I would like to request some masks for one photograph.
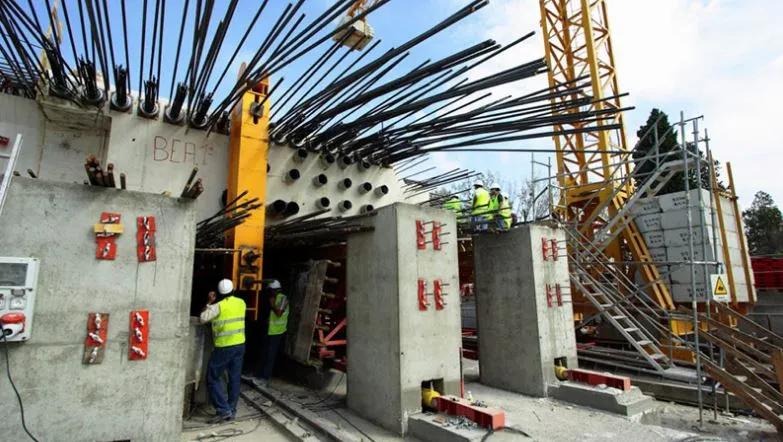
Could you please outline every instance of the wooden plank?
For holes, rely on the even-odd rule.
[[[724,369],[720,367],[709,359],[703,359],[703,366],[706,372],[715,379],[721,382],[724,387],[741,399],[752,409],[758,414],[775,426],[779,432],[783,432],[783,420],[775,413],[763,402],[757,398],[757,393],[747,387]]]
[[[776,374],[778,382],[778,386],[781,392],[783,392],[783,350],[776,350],[772,355],[772,364]]]
[[[731,372],[733,373],[738,372],[748,378],[747,384],[760,388],[762,390],[761,394],[769,400],[765,401],[777,414],[783,414],[783,407],[780,402],[783,402],[783,394],[777,390],[754,372],[735,359],[727,358],[731,365]]]
[[[779,348],[783,347],[783,337],[743,315],[720,303],[712,303],[721,314],[723,314],[734,317],[740,322],[751,328],[758,333],[768,337],[772,344],[773,344]]]
[[[292,270],[292,279],[294,283],[289,295],[290,306],[288,330],[288,338],[285,345],[285,352],[293,359],[305,365],[312,365],[311,358],[311,349],[316,328],[316,321],[320,304],[323,284],[326,277],[327,263],[326,259],[318,261],[312,261],[295,266]]]
[[[698,336],[703,337],[724,350],[727,354],[736,358],[741,362],[751,365],[757,370],[756,373],[766,376],[769,380],[776,380],[777,378],[774,372],[769,368],[738,350],[729,343],[707,332],[702,331]]]

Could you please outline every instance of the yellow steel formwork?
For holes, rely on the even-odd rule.
[[[269,100],[265,101],[261,109],[257,104],[263,102],[268,92],[268,81],[265,80],[257,86],[244,94],[241,100],[233,110],[231,123],[227,201],[232,200],[244,191],[248,192],[244,200],[258,198],[261,203],[265,202],[267,179],[267,159],[269,144]],[[227,236],[227,247],[239,251],[233,254],[232,279],[236,288],[247,293],[248,309],[254,320],[258,320],[260,282],[262,273],[265,217],[265,207],[259,210],[255,210],[245,222],[235,227]]]

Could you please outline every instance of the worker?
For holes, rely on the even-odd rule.
[[[452,197],[443,204],[443,209],[448,210],[455,212],[458,218],[461,214],[462,205],[461,207],[461,201],[457,195],[453,195]]]
[[[282,341],[287,330],[287,324],[289,312],[289,303],[288,299],[282,292],[281,283],[277,280],[271,280],[267,285],[268,297],[270,308],[267,331],[262,359],[263,362],[258,365],[255,377],[253,380],[255,384],[261,387],[268,387],[269,382],[273,374],[276,360]]]
[[[246,304],[241,298],[234,296],[232,280],[224,279],[218,283],[218,291],[221,298],[217,303],[215,291],[208,293],[208,303],[204,307],[199,319],[203,325],[211,321],[214,347],[208,363],[207,384],[211,399],[217,414],[211,423],[216,423],[233,420],[236,416],[241,382],[240,378],[245,348],[245,326]],[[221,379],[224,372],[228,372],[228,398],[223,387]]]
[[[474,184],[474,193],[472,203],[472,213],[476,231],[487,231],[487,213],[490,200],[489,194],[484,187],[483,181],[477,180]]]
[[[497,230],[507,230],[510,228],[512,219],[509,199],[506,195],[502,194],[500,186],[494,182],[490,187],[490,194],[489,213],[495,221]]]

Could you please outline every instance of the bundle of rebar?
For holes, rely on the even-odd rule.
[[[196,176],[199,170],[197,166],[194,166],[185,185],[183,190],[180,195],[181,199],[182,198],[196,199],[203,193],[204,189],[203,183],[201,178],[196,179]]]
[[[328,217],[316,218],[328,212],[332,209],[325,209],[283,222],[276,225],[268,226],[265,230],[265,245],[272,247],[284,247],[292,245],[301,245],[313,242],[322,243],[332,241],[344,241],[349,234],[368,231],[372,231],[372,227],[362,223],[361,220],[369,216],[374,216],[377,212],[373,210],[360,215],[349,217]]]
[[[262,0],[249,21],[239,26],[238,0],[184,0],[184,6],[173,15],[165,0],[145,0],[128,12],[125,0],[118,0],[120,8],[108,8],[108,0],[63,0],[56,9],[46,0],[48,22],[39,20],[31,1],[28,8],[18,0],[0,1],[0,74],[6,91],[31,96],[47,93],[86,105],[100,106],[108,99],[113,109],[129,109],[132,79],[138,85],[137,114],[150,118],[159,117],[159,99],[166,84],[170,101],[163,111],[163,119],[170,124],[187,124],[198,129],[228,133],[228,111],[251,89],[259,91],[262,80],[272,82],[260,105],[271,97],[272,140],[326,155],[347,157],[362,165],[393,165],[432,152],[485,150],[491,145],[566,134],[561,125],[578,123],[570,132],[593,132],[620,128],[612,119],[621,109],[595,110],[587,76],[518,97],[493,97],[489,89],[530,79],[548,70],[543,59],[537,59],[478,78],[468,78],[496,56],[531,39],[532,31],[505,46],[488,39],[435,60],[425,60],[410,68],[404,64],[414,59],[414,48],[485,7],[489,0],[473,0],[452,15],[401,44],[382,53],[379,39],[360,51],[346,45],[348,28],[390,1],[379,0],[333,29],[333,23],[353,8],[354,0],[338,0],[310,21],[302,11],[303,0],[288,4],[274,19],[260,20],[270,1]],[[228,71],[243,48],[253,53],[232,85],[226,81]],[[138,54],[129,53],[128,23],[141,23]],[[281,88],[283,70],[297,61],[307,65]],[[164,39],[167,25],[176,27],[178,39]],[[272,24],[265,34],[249,36],[265,22]],[[232,50],[226,36],[242,33]],[[171,69],[162,69],[163,54],[172,61]],[[218,64],[219,54],[231,54],[227,62]],[[37,53],[45,53],[46,65],[42,64]]]
[[[98,159],[93,155],[88,155],[85,161],[84,166],[87,176],[87,180],[83,181],[85,185],[99,186],[101,187],[116,188],[116,184],[114,172],[114,167],[113,163],[108,163],[105,169],[102,168]],[[120,181],[121,189],[126,189],[125,173],[120,175]]]
[[[213,215],[197,223],[196,240],[196,247],[206,249],[223,247],[225,241],[226,233],[244,222],[252,215],[254,211],[264,206],[259,202],[259,198],[253,198],[240,203],[240,201],[247,195],[248,191],[244,191],[231,201],[227,203],[225,207],[220,210]]]

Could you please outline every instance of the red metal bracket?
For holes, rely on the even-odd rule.
[[[425,231],[424,222],[421,220],[416,220],[416,235],[417,249],[422,250],[426,248],[426,244]]]
[[[541,237],[542,247],[542,252],[543,260],[546,261],[548,260],[549,252],[549,243],[545,237]]]
[[[424,311],[428,310],[429,302],[427,299],[426,286],[426,281],[423,279],[418,279],[418,294],[419,310]]]
[[[602,384],[611,387],[619,389],[623,391],[629,391],[631,387],[631,380],[627,377],[601,373],[582,369],[567,369],[566,374],[569,380],[596,386]]]
[[[558,243],[557,239],[553,239],[551,240],[552,258],[555,261],[559,260],[558,259],[558,252],[559,250]]]
[[[117,233],[103,231],[103,232],[95,232],[96,240],[96,258],[103,260],[115,260],[117,249],[116,241]],[[100,218],[100,224],[120,224],[121,216],[120,214],[103,212]]]
[[[146,216],[144,217],[137,217],[137,254],[139,262],[145,262],[156,261],[156,245],[155,238],[156,228],[155,217],[151,216]]]
[[[442,245],[440,239],[442,231],[442,224],[436,221],[432,221],[433,226],[432,229],[432,237],[433,249],[437,251],[441,251]]]
[[[505,415],[504,411],[492,408],[472,406],[467,400],[454,397],[440,396],[436,398],[438,411],[444,413],[456,416],[464,416],[481,427],[492,430],[497,430],[505,426]]]
[[[87,335],[85,339],[84,348],[83,363],[88,364],[99,364],[103,361],[105,348],[107,340],[107,334],[109,317],[109,313],[97,313],[93,312],[88,314],[87,331]]]
[[[444,299],[445,293],[443,293],[443,289],[444,285],[443,281],[439,279],[434,279],[434,292],[435,306],[436,310],[443,310],[446,304]]]
[[[129,359],[134,360],[143,360],[147,358],[148,352],[149,310],[134,310],[130,312],[129,355]]]
[[[546,284],[545,288],[546,292],[546,297],[547,305],[548,309],[553,307],[552,298],[552,289],[550,285],[551,284]]]
[[[555,285],[555,290],[557,302],[558,306],[563,306],[561,285],[559,283]]]

